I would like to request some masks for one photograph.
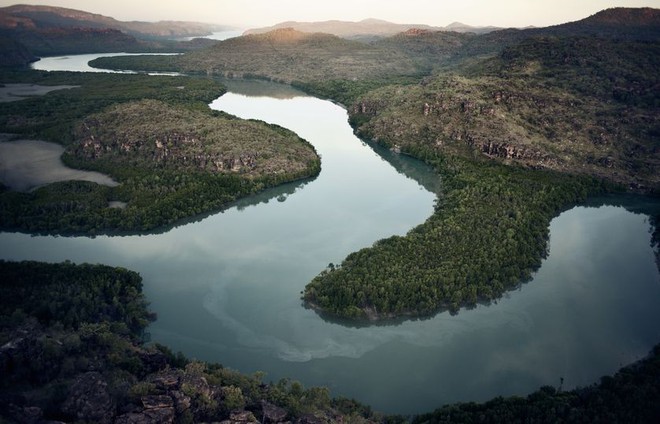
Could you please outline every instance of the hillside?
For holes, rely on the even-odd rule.
[[[13,39],[12,38],[0,35],[0,61],[3,67],[18,67],[25,66],[30,63],[35,61],[38,59],[31,53],[30,53],[26,47]]]
[[[660,9],[644,8],[612,8],[597,13],[589,17],[576,21],[548,27],[521,29],[507,29],[490,32],[474,38],[457,55],[454,62],[477,56],[490,56],[498,54],[506,47],[519,43],[531,37],[574,37],[578,36],[589,37],[596,37],[615,40],[656,41],[660,40]]]
[[[415,86],[408,86],[403,95],[395,95],[401,87],[388,87],[362,97],[350,110],[358,134],[389,146],[397,145],[402,151],[422,146],[453,154],[477,153],[496,160],[576,174],[587,174],[606,178],[643,191],[660,191],[660,130],[658,89],[660,82],[655,71],[660,64],[660,43],[606,41],[583,38],[575,39],[532,39],[521,45],[507,49],[495,60],[482,65],[486,70],[475,71],[468,77],[455,75],[430,78]]]
[[[245,375],[216,364],[188,360],[181,354],[175,355],[163,345],[146,345],[143,341],[145,328],[155,315],[148,313],[142,289],[142,278],[133,271],[100,265],[50,264],[34,262],[17,263],[0,261],[0,346],[0,421],[4,423],[71,422],[118,423],[188,423],[197,422],[274,423],[287,420],[301,424],[339,422],[367,423],[380,421],[383,417],[373,414],[370,409],[348,399],[331,399],[327,389],[316,387],[306,389],[298,382],[284,379],[276,383],[263,382],[259,375]]]
[[[199,52],[192,52],[175,60],[184,72],[204,72],[210,75],[237,77],[263,77],[285,82],[336,79],[360,80],[395,75],[406,75],[418,73],[415,63],[402,52],[382,47],[372,46],[362,43],[343,39],[333,35],[317,33],[310,34],[288,28],[273,31],[263,34],[248,35],[223,41]]]
[[[0,9],[0,36],[10,39],[27,49],[31,55],[44,56],[106,52],[150,52],[154,51],[177,52],[202,48],[213,42],[176,42],[168,38],[207,35],[221,27],[214,25],[189,22],[123,22],[104,16],[71,9],[42,6],[15,5]],[[11,63],[0,62],[0,66],[7,66]],[[22,64],[12,62],[12,66]]]

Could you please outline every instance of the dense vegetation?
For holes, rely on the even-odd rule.
[[[415,417],[412,424],[467,423],[528,423],[532,422],[553,423],[652,423],[660,420],[660,377],[660,346],[656,346],[648,357],[634,364],[622,369],[613,376],[602,377],[598,385],[566,391],[547,386],[525,397],[496,398],[482,404],[472,403],[462,403],[444,406],[432,412]]]
[[[371,79],[415,75],[421,75],[421,69],[410,56],[403,51],[386,45],[378,46],[344,39],[328,34],[299,32],[289,28],[276,30],[265,34],[255,34],[225,40],[205,49],[175,57],[155,59],[142,57],[113,59],[109,58],[97,61],[94,65],[115,69],[160,70],[174,70],[182,72],[240,78],[263,78],[286,83],[306,83],[314,81],[335,80],[353,80],[366,81]]]
[[[65,80],[70,84],[80,84],[80,88],[49,93],[47,96],[0,104],[0,131],[61,143],[67,148],[62,160],[69,166],[104,172],[121,184],[115,188],[87,182],[73,181],[50,184],[27,193],[20,193],[4,189],[0,190],[0,228],[34,232],[95,234],[99,233],[146,231],[173,224],[182,219],[216,210],[237,199],[279,184],[316,175],[320,169],[320,162],[312,146],[281,127],[254,121],[244,121],[209,109],[207,104],[224,92],[224,87],[210,80],[181,77],[158,77],[143,75],[100,75],[33,72],[5,75],[4,81],[29,81],[42,84],[57,84]],[[121,208],[109,207],[114,204],[125,205]]]
[[[421,315],[492,299],[527,279],[546,253],[549,220],[562,209],[622,182],[635,190],[658,192],[658,13],[651,8],[633,12],[611,11],[581,22],[546,29],[499,31],[482,36],[459,36],[415,31],[370,45],[288,31],[231,40],[192,56],[146,59],[143,69],[163,68],[230,76],[251,76],[293,82],[307,90],[349,105],[352,126],[364,137],[431,163],[445,182],[433,217],[404,237],[392,237],[353,254],[340,265],[322,272],[303,293],[310,304],[332,314],[353,317],[385,318],[401,314]],[[217,365],[193,362],[162,347],[142,345],[143,328],[152,317],[146,310],[138,275],[122,269],[85,265],[0,262],[0,420],[34,423],[42,419],[89,422],[209,421],[262,422],[400,421],[399,417],[381,417],[354,401],[330,398],[325,388],[304,389],[299,383],[285,380],[264,385],[259,375],[245,376]],[[211,209],[270,185],[318,172],[318,161],[307,162],[307,172],[281,172],[253,161],[241,162],[241,153],[195,141],[217,138],[210,126],[221,125],[228,131],[301,141],[280,128],[239,121],[208,110],[206,104],[223,90],[211,80],[79,74],[3,73],[2,81],[81,85],[76,89],[0,106],[0,131],[59,142],[67,147],[66,163],[108,173],[122,183],[117,189],[84,182],[56,183],[27,194],[0,189],[0,222],[3,229],[63,232],[151,229]],[[545,387],[527,397],[498,398],[489,402],[449,405],[415,418],[414,422],[657,422],[660,418],[660,347],[646,359],[591,387],[569,391]],[[110,201],[126,202],[126,209],[108,208]],[[658,216],[652,242],[658,251]],[[135,68],[126,60],[119,68]],[[136,110],[150,119],[136,119]],[[589,38],[565,38],[578,33]]]
[[[0,360],[0,421],[23,423],[51,420],[70,422],[123,423],[132,422],[172,422],[183,423],[227,420],[246,422],[275,422],[298,419],[302,422],[326,422],[344,420],[363,422],[375,417],[368,408],[348,399],[331,399],[325,388],[305,389],[298,381],[282,380],[274,384],[264,384],[262,372],[250,377],[214,364],[190,361],[181,355],[174,355],[164,346],[142,344],[143,329],[153,316],[148,313],[141,289],[141,277],[134,272],[100,265],[49,264],[34,262],[0,262]]]
[[[400,423],[406,421],[403,417],[381,415],[353,400],[331,397],[327,389],[316,387],[306,389],[299,382],[285,379],[275,383],[264,383],[264,373],[245,375],[219,365],[190,360],[159,345],[143,344],[145,325],[155,317],[147,311],[139,275],[125,269],[98,265],[50,264],[35,262],[0,262],[0,373],[0,422],[27,423],[48,421],[114,423],[174,422],[178,423],[231,421],[272,423],[288,421],[298,423]],[[598,385],[569,391],[546,387],[526,397],[497,398],[483,404],[469,403],[447,405],[433,412],[411,418],[414,424],[451,422],[656,422],[660,416],[660,347],[656,347],[646,359],[622,369],[612,377],[603,377]]]

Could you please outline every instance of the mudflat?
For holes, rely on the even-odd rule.
[[[64,151],[63,147],[53,143],[35,140],[16,140],[0,142],[0,182],[11,189],[17,191],[26,192],[43,185],[59,181],[74,180],[80,180],[89,181],[108,186],[115,186],[119,184],[108,176],[97,172],[77,170],[66,167],[62,162],[60,157]],[[7,139],[7,135],[3,135],[0,139]]]
[[[21,100],[28,97],[39,96],[44,95],[52,91],[64,89],[69,89],[79,87],[74,85],[69,85],[47,86],[32,84],[18,83],[16,84],[4,84],[0,85],[0,102],[9,102]]]

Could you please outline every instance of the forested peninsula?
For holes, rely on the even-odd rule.
[[[129,233],[151,231],[175,224],[183,219],[219,210],[235,200],[283,183],[315,176],[320,170],[320,159],[311,145],[286,129],[261,122],[242,120],[210,109],[207,104],[224,93],[226,88],[213,80],[187,77],[66,73],[18,72],[4,71],[0,76],[3,82],[55,85],[65,83],[76,87],[14,102],[0,103],[0,131],[16,139],[35,139],[55,142],[66,147],[62,159],[71,168],[102,172],[120,183],[114,187],[83,181],[68,181],[49,184],[28,192],[18,192],[0,186],[0,225],[2,229],[54,234],[78,234]]]

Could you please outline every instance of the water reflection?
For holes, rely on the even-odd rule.
[[[254,80],[234,79],[220,78],[219,80],[227,87],[229,92],[249,97],[268,97],[276,99],[292,99],[296,97],[310,97],[305,93],[288,85],[278,84],[263,80]]]

